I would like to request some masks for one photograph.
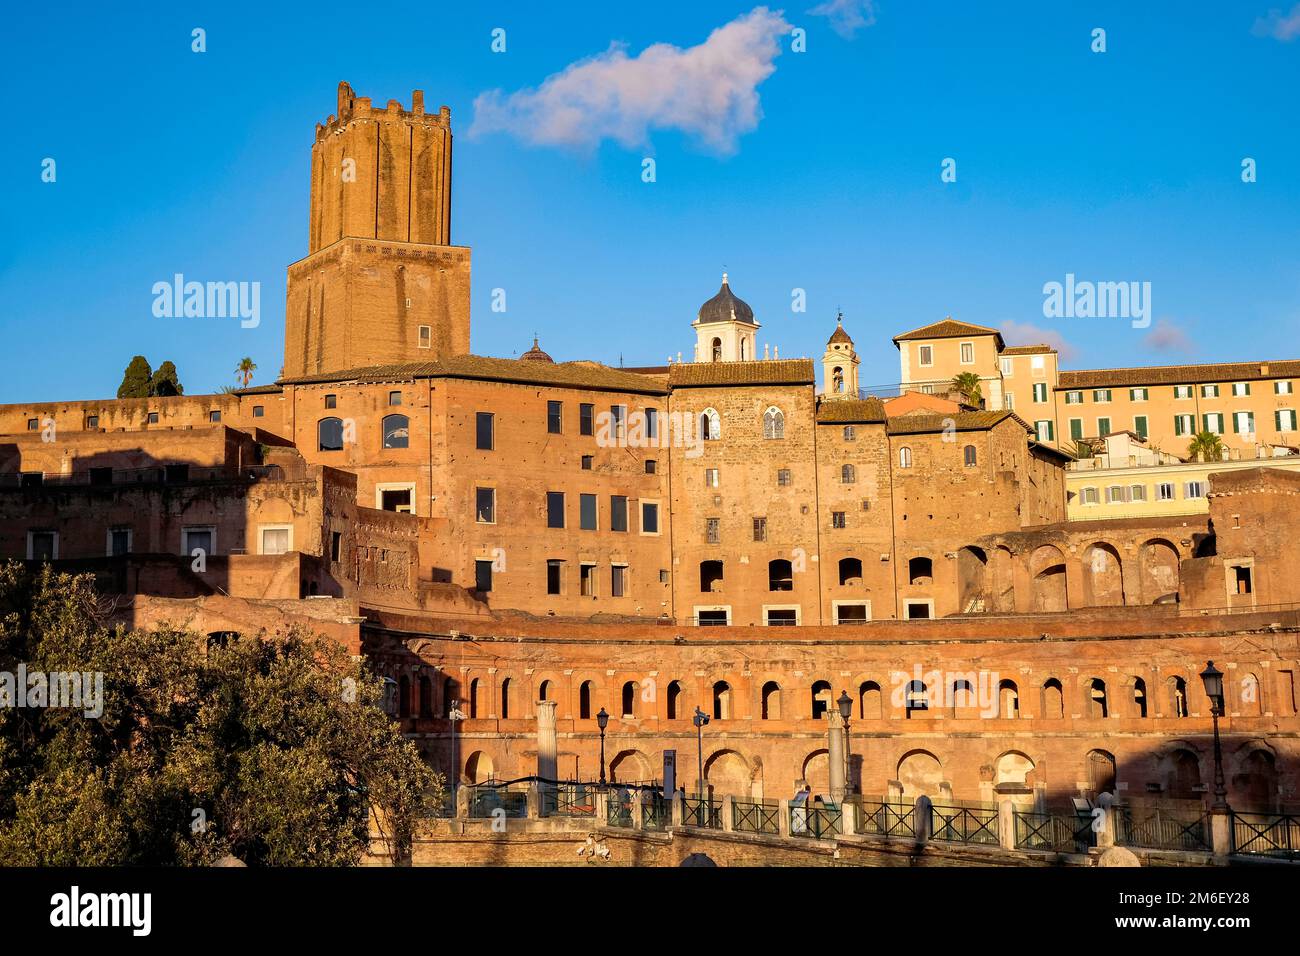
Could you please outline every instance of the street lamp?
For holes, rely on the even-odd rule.
[[[849,723],[852,711],[852,699],[848,696],[846,691],[842,690],[841,694],[836,702],[843,721],[844,745],[844,761],[845,765],[844,778],[844,798],[846,801],[851,789],[851,756]]]
[[[702,753],[702,728],[709,723],[710,717],[697,706],[693,718],[693,722],[697,729],[698,758],[697,787],[698,797],[703,798],[703,776]]]
[[[1219,730],[1219,717],[1224,714],[1223,673],[1215,668],[1212,661],[1208,661],[1206,669],[1200,674],[1208,698],[1210,702],[1213,719],[1215,775],[1215,800],[1210,811],[1217,813],[1227,813],[1229,809],[1226,799],[1226,786],[1223,772],[1221,744]]]
[[[597,714],[596,718],[600,732],[600,776],[599,783],[602,790],[606,789],[605,748],[605,731],[609,720],[609,716],[605,709],[602,707]]]

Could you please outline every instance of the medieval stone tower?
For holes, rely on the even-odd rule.
[[[422,91],[414,91],[409,112],[395,99],[379,110],[344,82],[338,88],[338,113],[317,126],[312,152],[308,256],[288,267],[284,376],[334,372],[372,365],[428,361],[469,351],[470,319],[470,249],[450,244],[452,134],[447,106],[435,114],[425,114]]]

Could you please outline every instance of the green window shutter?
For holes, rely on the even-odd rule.
[[[1146,438],[1148,435],[1147,416],[1135,416],[1135,429],[1139,436]]]
[[[1281,411],[1274,411],[1275,419],[1275,430],[1281,433],[1282,429],[1282,418]]]
[[[1180,436],[1184,434],[1183,426],[1184,422],[1183,416],[1176,414],[1174,423],[1175,427],[1175,435]]]
[[[1055,441],[1054,428],[1054,422],[1049,419],[1048,423],[1048,441]]]
[[[1083,436],[1082,423],[1082,419],[1072,419],[1070,422],[1070,432],[1072,440],[1081,440]]]
[[[1235,412],[1232,416],[1232,421],[1234,435],[1240,433],[1239,424],[1239,416]]]
[[[1244,394],[1248,397],[1251,393],[1251,388],[1250,383],[1246,382],[1245,385],[1245,390]]]
[[[1202,427],[1202,431],[1210,431],[1210,415],[1206,412],[1203,416]]]

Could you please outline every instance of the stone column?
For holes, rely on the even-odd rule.
[[[828,759],[829,763],[830,799],[834,804],[843,804],[846,789],[844,747],[844,732],[843,719],[838,710],[833,707],[828,713]]]
[[[556,722],[557,701],[542,701],[537,704],[537,776],[547,780],[558,780]]]
[[[722,797],[721,818],[722,829],[726,832],[731,832],[733,829],[734,815],[734,797],[729,794]]]
[[[1211,835],[1211,845],[1215,856],[1226,857],[1231,854],[1233,849],[1232,816],[1228,813],[1219,813],[1211,812],[1209,816]]]
[[[1009,800],[1004,800],[998,803],[998,833],[1000,845],[1004,849],[1013,851],[1016,849],[1015,838],[1014,804]]]
[[[632,827],[637,830],[644,829],[643,806],[643,798],[644,790],[637,789],[632,792],[631,808],[632,820]]]

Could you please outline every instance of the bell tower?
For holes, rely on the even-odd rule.
[[[842,312],[837,315],[837,326],[827,343],[827,347],[822,360],[824,387],[823,396],[829,398],[858,398],[858,368],[860,361],[855,351],[852,339],[842,327]]]
[[[695,362],[744,361],[756,359],[756,332],[760,326],[755,320],[751,307],[732,293],[727,276],[724,272],[719,292],[701,306],[692,325],[697,334]]]
[[[450,244],[452,134],[447,106],[434,115],[425,112],[422,91],[414,91],[410,111],[391,99],[383,110],[372,106],[370,97],[357,97],[346,81],[338,87],[337,113],[318,126],[312,148],[308,256],[288,268],[284,376],[326,373],[371,365],[431,361],[469,351],[470,249]]]

